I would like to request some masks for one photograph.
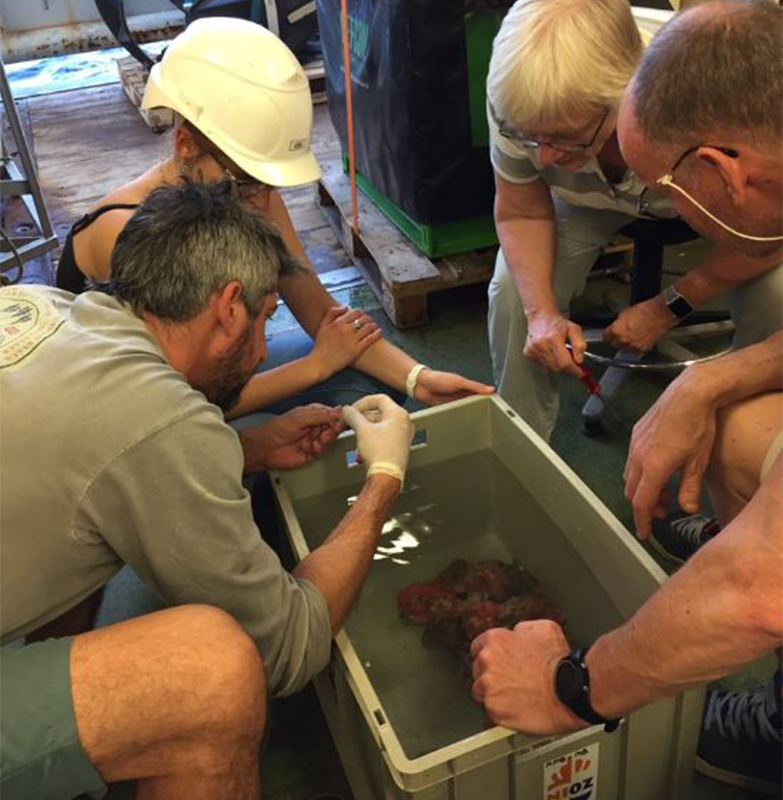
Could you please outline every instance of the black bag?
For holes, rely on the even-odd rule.
[[[379,191],[418,223],[433,224],[492,214],[495,181],[489,157],[485,104],[485,85],[492,40],[512,0],[353,0],[348,4],[356,163],[357,169]],[[347,136],[340,0],[318,0],[318,13],[326,75],[330,115],[346,154]]]

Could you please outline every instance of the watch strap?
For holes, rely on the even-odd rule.
[[[585,660],[589,648],[580,648],[575,650],[563,660],[567,660],[578,669],[582,679],[582,690],[578,696],[569,699],[559,698],[574,714],[590,724],[600,724],[604,726],[606,732],[611,733],[619,727],[620,719],[608,719],[596,711],[591,705],[589,695],[590,688],[589,671]]]
[[[694,311],[693,307],[685,297],[677,291],[672,283],[663,290],[662,295],[668,308],[675,317],[679,320],[683,320]]]

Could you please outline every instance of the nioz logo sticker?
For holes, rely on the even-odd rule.
[[[546,762],[544,766],[544,800],[598,800],[597,788],[599,753],[599,744],[595,743]]]

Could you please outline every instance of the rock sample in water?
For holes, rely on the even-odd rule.
[[[472,563],[458,558],[428,583],[414,583],[399,592],[397,599],[399,613],[402,619],[412,624],[426,626],[421,639],[427,647],[457,649],[470,666],[469,654],[471,641],[486,630],[499,627],[511,629],[519,622],[538,619],[552,619],[564,627],[565,621],[561,612],[545,594],[531,573],[517,565],[496,561],[483,561]]]

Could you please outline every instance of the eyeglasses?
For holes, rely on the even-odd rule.
[[[221,165],[226,179],[230,184],[232,192],[241,200],[249,199],[261,192],[267,192],[271,191],[271,187],[253,178],[236,177],[230,169]]]
[[[686,149],[676,160],[669,171],[656,180],[656,184],[676,191],[687,199],[711,220],[727,231],[738,237],[751,241],[768,242],[783,241],[783,236],[762,237],[743,233],[733,228],[719,219],[707,209],[682,187],[674,181],[673,173],[689,155],[704,147],[716,150],[733,159],[739,158],[740,153],[735,149],[706,143],[702,143]],[[640,215],[649,214],[649,206],[656,198],[666,194],[662,191],[656,192],[648,187],[640,195],[638,205]]]
[[[544,146],[564,152],[580,153],[590,149],[594,144],[611,110],[606,110],[600,119],[589,142],[584,143],[578,142],[570,142],[558,140],[546,140],[534,137],[510,126],[497,116],[491,103],[489,107],[492,118],[497,126],[500,135],[525,147],[533,149],[537,149]]]
[[[729,157],[736,158],[739,154],[736,150],[719,146],[700,144],[687,149],[677,158],[668,172],[656,180],[655,184],[663,187],[670,186],[684,193],[680,187],[673,183],[673,174],[687,157],[702,147],[711,147],[722,152]],[[668,200],[668,196],[664,190],[648,186],[644,188],[639,197],[637,209],[640,215],[656,217],[656,212],[650,208],[654,203]],[[697,202],[688,196],[695,204]]]
[[[249,199],[262,191],[269,192],[272,187],[244,173],[237,176],[238,168],[232,164],[228,163],[224,155],[213,148],[209,148],[209,154],[222,170],[225,178],[229,183],[233,194],[242,200]]]

